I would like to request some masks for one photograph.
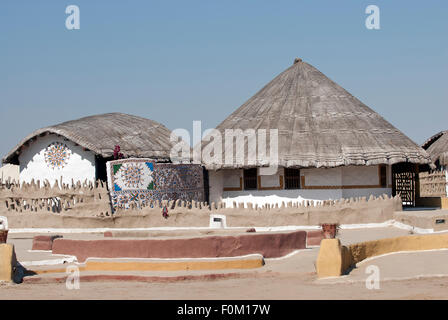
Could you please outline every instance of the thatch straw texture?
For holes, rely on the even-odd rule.
[[[446,131],[442,131],[435,135],[429,139],[423,144],[423,148],[427,151],[433,162],[438,161],[440,165],[444,166],[448,166],[448,130]]]
[[[315,68],[297,58],[294,64],[275,78],[221,123],[217,128],[224,135],[225,129],[278,129],[279,137],[279,165],[285,167],[333,167],[347,165],[361,165],[392,164],[402,162],[409,162],[419,164],[426,164],[430,162],[430,158],[423,149],[375,112]],[[204,163],[210,169],[246,167],[255,167],[247,164],[247,149],[245,155],[245,165],[221,165],[214,163]],[[266,159],[257,158],[257,167],[266,164]],[[269,140],[267,144],[269,154]]]
[[[116,145],[121,146],[121,151],[125,156],[132,157],[141,157],[168,160],[172,145],[170,141],[170,137],[171,131],[161,124],[155,121],[135,116],[119,113],[111,113],[99,115],[91,116],[40,129],[27,136],[3,158],[3,163],[18,163],[17,156],[25,146],[38,137],[49,133],[56,134],[64,137],[104,158],[112,157]]]

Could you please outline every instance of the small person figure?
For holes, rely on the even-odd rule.
[[[169,216],[168,213],[168,209],[166,205],[163,207],[162,214],[162,215],[166,220]]]
[[[114,149],[114,160],[123,159],[124,157],[124,156],[121,152],[120,154],[121,149],[119,145],[116,145]]]

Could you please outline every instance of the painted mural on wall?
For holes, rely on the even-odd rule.
[[[44,153],[45,161],[48,167],[54,170],[57,169],[63,169],[67,164],[70,158],[71,154],[71,150],[63,143],[57,142],[53,142],[46,148]]]
[[[154,162],[136,162],[131,162],[115,164],[113,166],[113,173],[112,178],[114,191],[133,190],[137,189],[152,190],[154,189],[154,180],[153,176],[154,168]]]
[[[111,161],[107,163],[108,183],[112,204],[114,210],[130,208],[131,204],[140,205],[140,203],[146,205],[151,203],[151,201],[169,200],[198,201],[204,201],[203,171],[201,165],[183,164],[176,165],[174,164],[156,163],[149,159],[124,159],[122,160]]]

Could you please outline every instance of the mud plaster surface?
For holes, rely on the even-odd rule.
[[[294,231],[296,232],[280,233],[246,234],[233,236],[210,236],[195,238],[171,239],[160,240],[158,239],[130,240],[116,239],[112,238],[105,240],[82,240],[56,239],[53,244],[53,254],[72,255],[76,256],[79,262],[84,262],[88,257],[109,258],[122,258],[126,257],[139,258],[198,258],[229,257],[242,256],[257,253],[262,255],[266,258],[279,257],[286,255],[296,250],[306,248],[306,231]]]
[[[8,218],[10,228],[138,228],[161,227],[209,227],[210,214],[221,214],[226,216],[227,227],[266,227],[296,225],[317,225],[324,223],[357,224],[382,222],[393,219],[395,210],[401,209],[397,199],[377,199],[366,201],[343,202],[329,206],[307,207],[293,207],[262,209],[252,209],[226,208],[210,210],[206,208],[197,208],[191,209],[180,207],[170,210],[168,219],[163,218],[160,208],[148,208],[141,210],[120,211],[113,215],[100,217],[89,211],[90,215],[86,213],[81,215],[66,213],[18,212],[8,211],[0,213]]]
[[[364,269],[368,264],[355,271],[353,280],[358,277],[360,281],[350,282],[350,276],[336,283],[317,281],[314,274],[313,262],[317,253],[317,248],[284,260],[274,261],[267,260],[267,265],[263,267],[264,275],[257,275],[253,274],[248,277],[233,278],[211,281],[182,281],[169,283],[151,282],[81,282],[79,290],[67,290],[65,283],[6,285],[0,286],[0,300],[13,299],[118,299],[182,300],[199,299],[211,300],[218,299],[230,300],[265,299],[293,299],[410,299],[447,299],[448,285],[448,276],[413,279],[391,280],[383,280],[379,290],[366,290]],[[412,274],[412,266],[416,264],[420,267],[425,261],[429,259],[424,271],[430,273],[437,270],[432,269],[433,259],[441,259],[440,252],[434,254],[430,252],[385,257],[371,262],[378,265],[383,272],[381,278],[387,278],[392,275],[388,273],[397,261],[406,264],[408,274]]]

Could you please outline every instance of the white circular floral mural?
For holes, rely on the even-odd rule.
[[[153,164],[151,163],[137,162],[135,163],[125,163],[120,165],[116,165],[116,171],[114,175],[114,180],[116,185],[122,190],[142,189],[146,189],[150,190],[153,189]]]
[[[44,153],[45,161],[48,167],[52,169],[60,169],[64,168],[67,164],[71,156],[71,150],[65,144],[58,142],[54,142],[46,148]]]

